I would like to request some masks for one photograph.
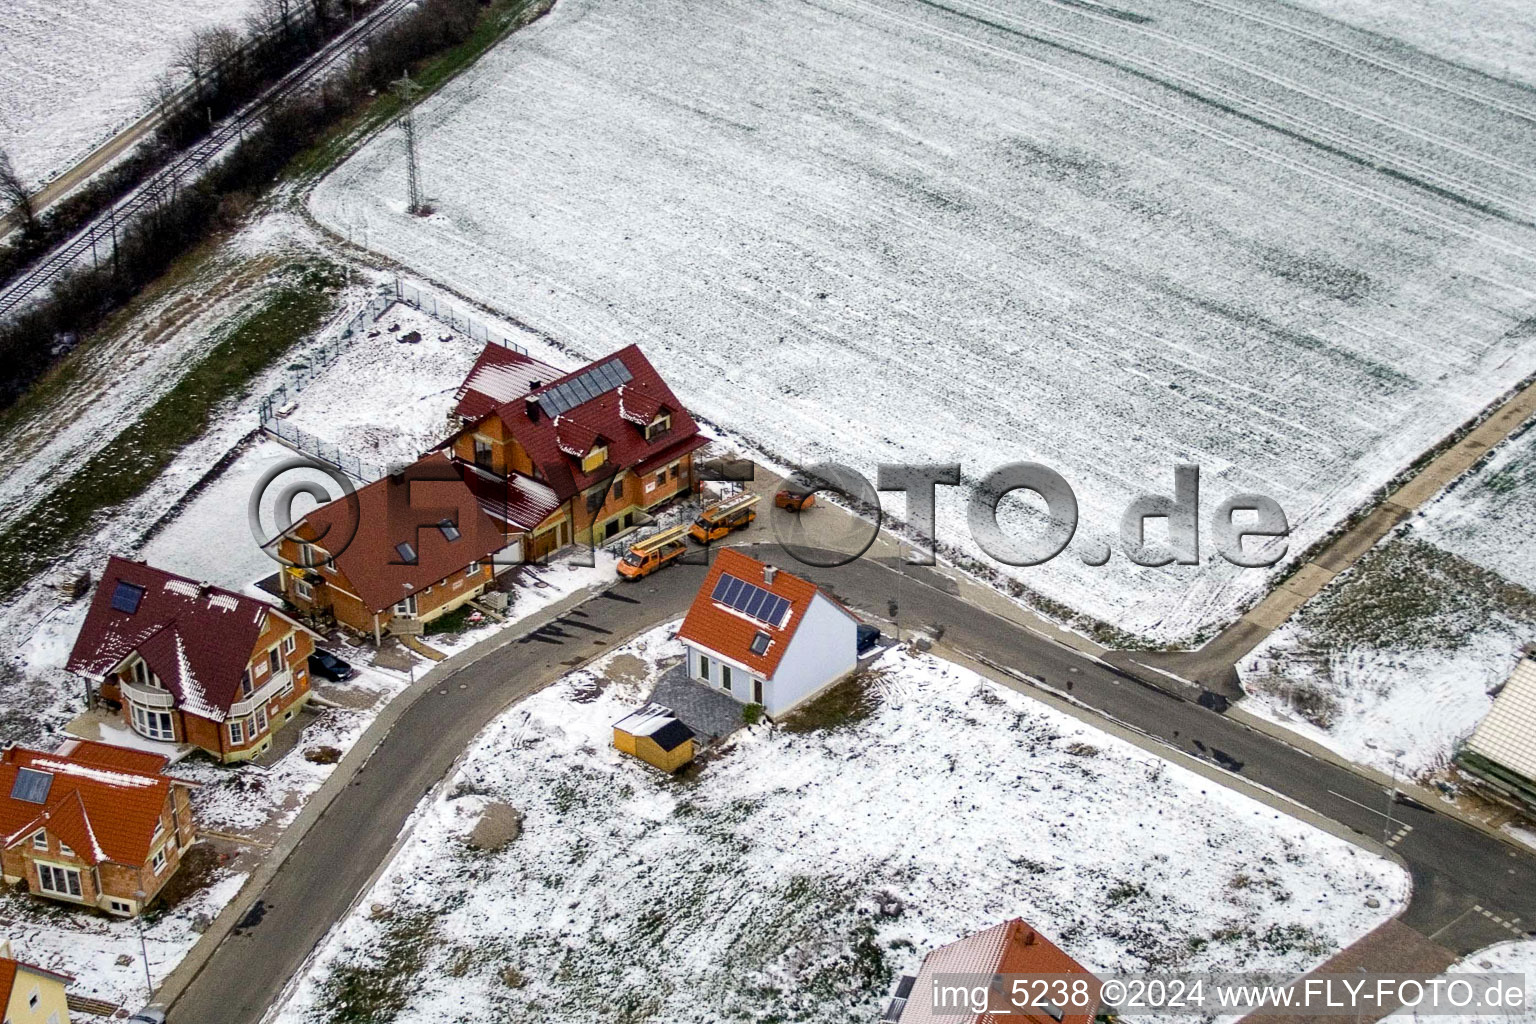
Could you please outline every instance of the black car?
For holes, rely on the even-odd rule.
[[[871,652],[875,647],[881,636],[881,631],[876,627],[866,624],[858,624],[856,631],[856,654],[861,657]]]
[[[308,657],[309,668],[312,674],[334,681],[346,681],[358,673],[348,662],[326,651],[317,650]]]

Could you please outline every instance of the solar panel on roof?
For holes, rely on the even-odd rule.
[[[143,587],[123,581],[118,581],[114,590],[110,606],[115,610],[131,614],[136,612],[145,591]]]
[[[49,793],[53,776],[49,773],[23,767],[19,769],[11,791],[11,798],[40,805],[45,802]]]
[[[632,379],[632,375],[621,359],[615,358],[588,370],[569,380],[551,388],[541,398],[541,405],[552,415],[560,415],[625,383]]]
[[[712,594],[712,600],[718,601],[757,620],[775,626],[781,625],[784,615],[790,604],[788,600],[729,574],[722,574]]]

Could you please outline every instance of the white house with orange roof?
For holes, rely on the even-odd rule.
[[[856,667],[857,619],[847,609],[810,582],[731,549],[720,550],[677,635],[687,649],[688,675],[747,704],[760,704],[769,716],[780,716],[848,675]]]

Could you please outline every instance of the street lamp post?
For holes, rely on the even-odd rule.
[[[1406,751],[1402,749],[1398,749],[1393,752],[1393,758],[1391,772],[1392,786],[1387,801],[1386,820],[1383,836],[1383,845],[1387,843],[1395,823],[1392,812],[1398,794],[1397,779],[1400,760]]]
[[[141,889],[135,892],[137,903],[137,911],[135,915],[141,946],[141,954],[146,978],[147,998],[152,1000],[154,993],[154,989],[147,952],[147,945],[142,918],[147,896],[146,892]]]

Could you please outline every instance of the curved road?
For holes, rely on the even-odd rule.
[[[418,801],[445,775],[468,742],[508,705],[558,678],[599,651],[683,613],[703,576],[702,565],[684,565],[594,596],[548,625],[455,672],[409,706],[344,792],[327,807],[260,895],[265,911],[258,922],[227,937],[173,1005],[172,1021],[256,1024],[334,923],[342,918],[384,860]],[[891,597],[900,594],[902,621],[943,628],[944,645],[1024,674],[1196,757],[1217,763],[1368,836],[1382,836],[1388,792],[1359,775],[1308,754],[963,602],[947,578],[928,569],[866,559],[836,569],[814,570],[793,566],[854,607],[884,618]],[[1398,804],[1393,818],[1411,827],[1394,846],[1411,868],[1415,892],[1401,922],[1458,955],[1514,936],[1481,911],[1536,928],[1536,859],[1430,808]],[[777,549],[762,556],[789,563]]]

